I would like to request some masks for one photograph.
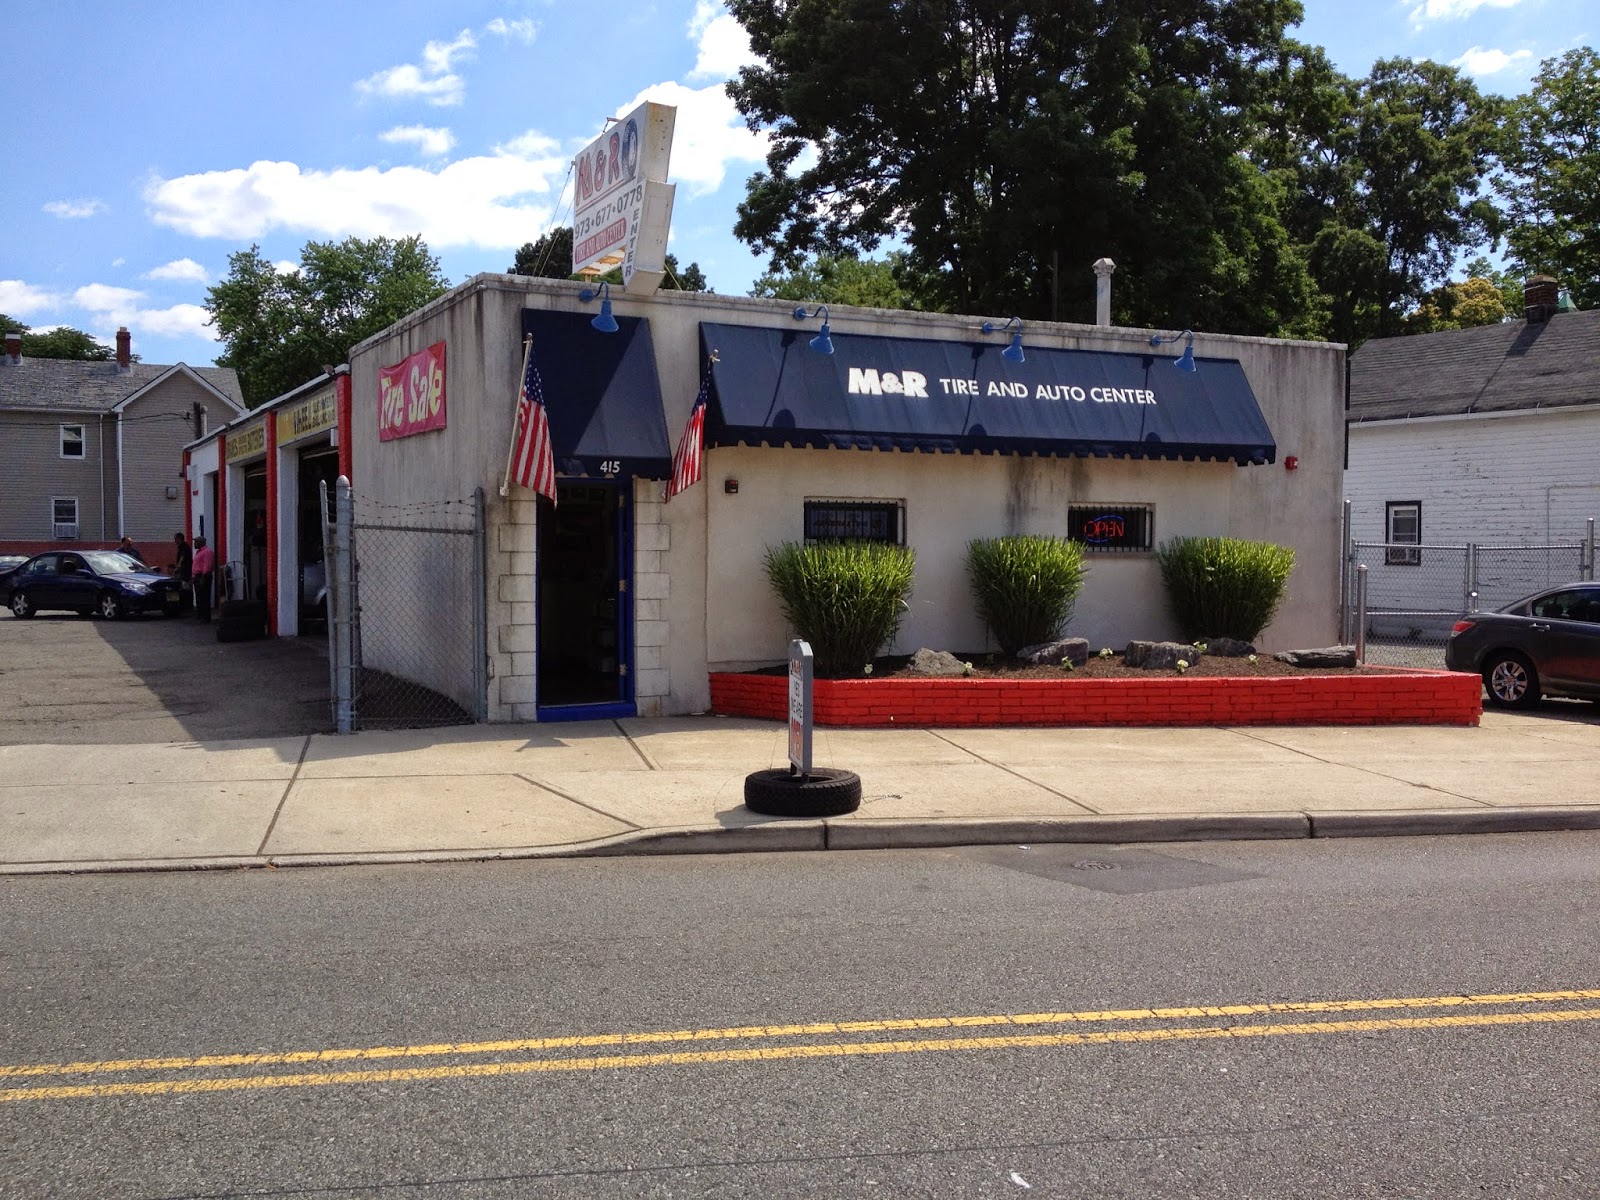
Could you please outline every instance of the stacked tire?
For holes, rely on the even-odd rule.
[[[238,601],[224,601],[218,610],[217,638],[218,642],[233,642],[260,639],[267,636],[267,604],[263,601]]]

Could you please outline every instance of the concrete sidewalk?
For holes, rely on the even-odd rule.
[[[777,723],[709,717],[310,736],[256,741],[127,745],[17,745],[0,747],[0,874],[754,850],[879,848],[994,843],[1145,841],[1600,828],[1600,716],[1593,705],[1549,703],[1534,715],[1486,712],[1481,727],[1261,727],[1218,729],[1126,729],[816,730],[816,763],[855,770],[863,779],[863,803],[858,813],[822,821],[789,821],[751,815],[741,804],[745,774],[785,763],[786,729]]]

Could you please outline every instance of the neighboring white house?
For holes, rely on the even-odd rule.
[[[1557,304],[1556,280],[1537,277],[1528,283],[1525,319],[1463,330],[1368,341],[1350,359],[1345,497],[1351,506],[1352,535],[1369,567],[1369,606],[1423,612],[1454,607],[1475,586],[1479,608],[1494,608],[1544,585],[1565,582],[1583,570],[1580,551],[1539,549],[1584,542],[1589,518],[1600,516],[1600,311],[1563,311]],[[1465,552],[1440,548],[1480,546],[1478,571],[1469,578]]]

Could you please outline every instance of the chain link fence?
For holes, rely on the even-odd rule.
[[[1471,611],[1493,611],[1544,588],[1595,577],[1593,522],[1582,541],[1544,545],[1490,545],[1486,544],[1440,545],[1348,541],[1343,604],[1343,641],[1357,641],[1357,567],[1366,566],[1365,649],[1367,662],[1394,666],[1443,667],[1445,646],[1453,624]]]
[[[410,728],[473,723],[487,718],[484,494],[479,488],[470,499],[381,506],[340,485],[334,525],[328,532],[335,578],[329,583],[333,618],[330,674],[336,729]]]

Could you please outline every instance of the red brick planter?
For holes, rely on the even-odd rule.
[[[816,680],[813,691],[816,724],[836,726],[970,727],[987,725],[1148,726],[1447,724],[1477,726],[1481,713],[1481,678],[1466,673],[1369,667],[1369,674],[1256,677],[1155,677],[1148,679],[905,679]],[[787,720],[787,675],[710,673],[711,706],[717,714]]]

